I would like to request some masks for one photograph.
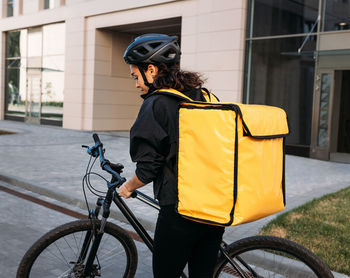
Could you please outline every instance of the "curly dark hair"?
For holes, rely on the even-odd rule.
[[[158,67],[158,75],[154,78],[153,85],[155,89],[171,88],[175,89],[179,91],[190,91],[199,88],[203,85],[204,81],[199,73],[196,72],[184,71],[180,69],[179,65],[169,66],[163,63],[154,65]],[[140,65],[141,69],[145,71],[147,70],[148,64]]]

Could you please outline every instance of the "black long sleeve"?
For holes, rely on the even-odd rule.
[[[136,168],[136,175],[142,182],[147,183],[154,181],[164,165],[167,154],[169,142],[169,137],[166,126],[162,123],[160,119],[166,119],[171,116],[163,105],[157,101],[160,98],[156,96],[154,97],[150,97],[145,100],[142,105],[137,118],[130,132],[130,154],[133,161],[137,163]]]
[[[153,181],[154,192],[155,198],[159,200],[160,205],[172,205],[176,203],[177,197],[177,169],[176,165],[177,157],[177,129],[178,105],[182,100],[173,96],[155,94],[155,95],[150,94],[144,101],[141,107],[137,118],[130,132],[130,153],[132,161],[136,163],[136,174],[139,179],[146,184]],[[200,90],[196,90],[187,93],[193,100],[204,100]]]

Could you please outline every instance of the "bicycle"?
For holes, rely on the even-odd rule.
[[[74,221],[60,226],[50,231],[34,243],[21,260],[17,273],[17,278],[46,277],[117,277],[132,278],[136,273],[138,257],[135,243],[127,231],[116,225],[107,221],[110,213],[110,207],[113,201],[150,250],[153,251],[153,240],[117,192],[116,189],[125,182],[125,178],[121,177],[123,165],[112,163],[104,157],[105,150],[97,134],[93,134],[95,145],[91,147],[85,146],[90,158],[83,181],[83,190],[89,213],[87,219]],[[244,278],[257,277],[308,277],[329,278],[334,277],[326,265],[314,254],[303,246],[285,239],[269,236],[253,236],[228,244],[223,241],[221,245],[213,278],[226,277],[239,277]],[[112,176],[111,181],[106,180],[107,184],[107,192],[96,191],[91,185],[90,174],[100,175],[91,171],[97,158],[99,158],[101,168]],[[95,209],[90,211],[85,192],[84,184],[98,196]],[[132,196],[159,210],[157,201],[136,190]],[[98,218],[102,207],[102,218]],[[183,272],[182,277],[188,277]],[[96,159],[91,163],[92,157]]]

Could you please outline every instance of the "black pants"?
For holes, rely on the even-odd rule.
[[[154,239],[153,268],[154,278],[178,278],[180,277],[187,262],[188,262],[189,278],[212,278],[214,268],[218,257],[219,246],[225,228],[216,226],[208,225],[192,221],[184,218],[175,212],[175,206],[163,206],[160,211],[158,217]]]

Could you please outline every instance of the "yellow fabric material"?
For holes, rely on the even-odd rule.
[[[243,136],[243,132],[242,121],[238,122],[238,156],[237,199],[234,212],[234,220],[233,225],[236,225],[256,220],[275,213],[284,209],[282,184],[283,166],[283,138],[267,139],[257,139],[247,136]],[[279,133],[281,131],[275,130]]]
[[[260,105],[250,105],[234,103],[220,103],[211,93],[210,100],[214,103],[206,102],[193,102],[185,95],[173,89],[165,89],[158,92],[170,93],[183,97],[184,101],[179,107],[178,178],[178,201],[177,210],[183,216],[197,221],[222,226],[231,226],[253,221],[280,211],[284,209],[283,183],[284,167],[283,137],[289,133],[286,113],[281,109],[276,107]],[[208,94],[203,90],[204,97],[209,100]],[[237,165],[235,165],[235,156],[237,152]],[[237,182],[235,193],[235,178]],[[236,203],[234,198],[236,193]]]
[[[236,104],[240,107],[243,117],[244,121],[248,127],[250,131],[252,136],[267,136],[272,135],[287,134],[289,133],[288,124],[286,120],[286,115],[285,111],[277,107],[262,105],[258,105]],[[256,119],[262,116],[263,118],[261,121]],[[282,119],[280,120],[274,120],[276,119]]]
[[[232,178],[234,175],[234,167],[232,157],[234,157],[234,142],[232,141],[235,130],[235,112],[231,110],[180,109],[179,136],[178,179],[178,194],[179,198],[178,207],[178,212],[183,215],[214,222],[226,223],[230,221],[230,216],[226,212],[232,210],[234,194],[232,183]],[[216,125],[218,120],[227,123],[224,125]],[[215,126],[215,130],[209,130],[207,126]]]

